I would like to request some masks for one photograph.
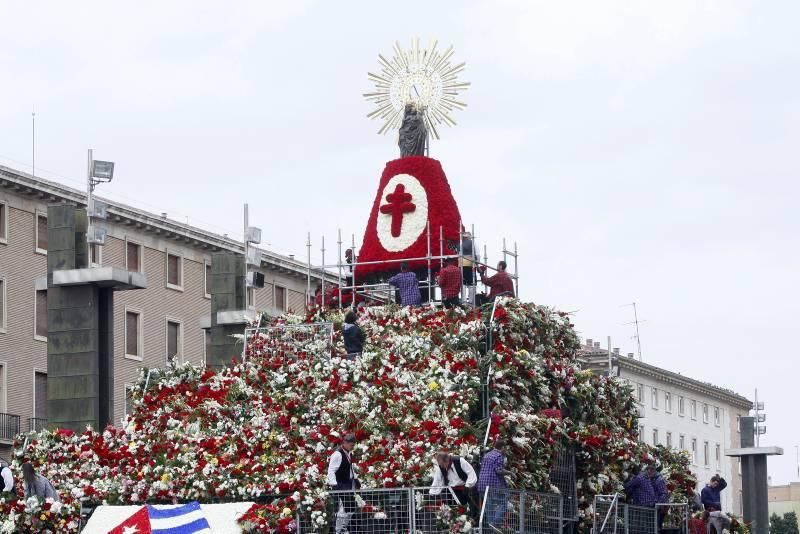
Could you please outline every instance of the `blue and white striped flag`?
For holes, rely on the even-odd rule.
[[[148,505],[147,508],[153,534],[202,534],[211,533],[211,530],[198,502],[195,501],[184,505],[175,507],[159,507]]]

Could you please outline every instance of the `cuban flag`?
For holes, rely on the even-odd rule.
[[[148,505],[143,507],[123,522],[110,531],[109,534],[204,534],[212,532],[208,522],[204,515],[199,503],[195,501],[184,505],[176,506],[156,506]]]

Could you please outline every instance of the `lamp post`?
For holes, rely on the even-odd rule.
[[[108,183],[113,179],[114,169],[114,162],[93,160],[93,149],[88,149],[87,168],[87,219],[88,223],[87,232],[87,242],[91,245],[96,245],[101,246],[105,244],[106,233],[104,229],[98,229],[93,226],[92,221],[94,218],[101,219],[106,219],[105,205],[96,205],[93,196],[94,188],[101,183]],[[90,250],[88,263],[91,265],[91,252]]]

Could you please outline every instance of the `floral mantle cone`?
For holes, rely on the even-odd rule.
[[[425,257],[428,253],[428,242],[427,225],[430,224],[430,248],[432,255],[440,255],[440,227],[445,243],[441,254],[453,254],[459,242],[459,227],[461,220],[459,210],[440,162],[424,156],[408,156],[387,163],[381,178],[375,200],[371,210],[359,255],[359,263]],[[398,271],[400,266],[396,263],[358,265],[356,276],[377,271]],[[412,268],[427,267],[427,262],[421,260],[409,263]]]

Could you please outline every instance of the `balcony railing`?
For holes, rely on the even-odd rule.
[[[45,429],[47,427],[48,419],[46,418],[28,418],[28,432],[38,432]]]
[[[0,413],[0,441],[12,441],[20,432],[20,416],[6,413]]]

